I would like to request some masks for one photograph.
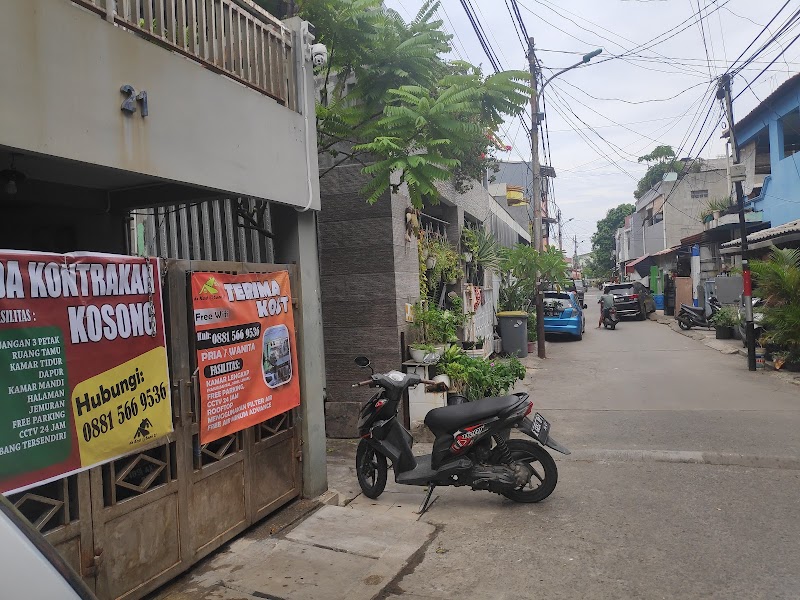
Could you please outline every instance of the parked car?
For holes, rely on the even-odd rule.
[[[98,600],[80,577],[49,542],[41,535],[5,497],[0,494],[0,582],[2,580],[3,598],[23,599]]]
[[[545,333],[569,334],[581,341],[585,328],[585,317],[583,309],[587,307],[579,302],[575,292],[557,291],[545,291],[543,295],[544,313],[544,325]]]
[[[610,294],[614,296],[614,304],[619,316],[634,316],[641,320],[647,319],[647,314],[656,311],[655,302],[649,289],[638,282],[625,282],[621,283],[606,284],[603,289],[603,294]]]

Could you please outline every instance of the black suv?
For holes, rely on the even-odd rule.
[[[606,284],[603,289],[603,294],[609,294],[614,296],[614,305],[619,316],[635,316],[640,320],[645,320],[648,314],[655,311],[655,302],[648,288],[638,282],[625,282],[621,283]]]

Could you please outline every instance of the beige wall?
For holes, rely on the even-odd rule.
[[[0,21],[0,145],[111,167],[173,181],[300,206],[308,204],[308,190],[303,117],[263,95],[103,20],[100,16],[64,0],[3,0]],[[119,89],[124,83],[149,93],[149,117],[127,116],[119,109],[124,98]],[[316,149],[312,144],[311,173],[315,200],[311,207],[319,209]],[[314,131],[309,134],[315,144]]]

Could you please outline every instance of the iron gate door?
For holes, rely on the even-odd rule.
[[[193,271],[239,274],[288,270],[293,291],[298,289],[298,271],[294,265],[285,265],[167,260],[165,264],[164,302],[172,396],[174,432],[134,454],[128,455],[87,471],[14,495],[10,499],[65,557],[102,600],[136,600],[171,579],[266,515],[301,494],[302,482],[299,429],[296,409],[207,444],[199,444],[199,392],[193,330],[193,313],[189,280]],[[297,325],[297,301],[292,298]]]

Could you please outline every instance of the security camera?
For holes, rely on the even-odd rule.
[[[328,51],[325,45],[320,43],[311,45],[311,50],[312,62],[314,67],[319,67],[323,66],[327,63],[328,59]]]

